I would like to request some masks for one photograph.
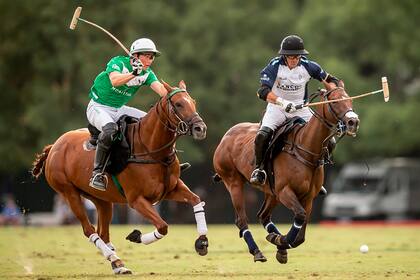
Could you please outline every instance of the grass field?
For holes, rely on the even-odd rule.
[[[388,226],[358,227],[337,227],[310,225],[307,231],[306,242],[298,248],[289,251],[289,262],[284,265],[277,263],[275,256],[275,247],[265,241],[265,233],[261,226],[252,224],[251,229],[260,248],[268,259],[267,263],[254,263],[252,257],[247,251],[246,244],[238,236],[235,225],[209,225],[209,254],[203,258],[196,254],[193,246],[196,235],[195,226],[171,225],[167,236],[159,242],[147,246],[126,241],[125,237],[135,226],[111,226],[112,243],[117,247],[117,253],[135,275],[118,277],[137,279],[280,279],[420,279],[420,227]],[[83,235],[79,226],[41,228],[31,227],[12,227],[0,228],[0,256],[2,263],[0,270],[0,279],[115,279],[109,264],[92,244]],[[369,251],[366,255],[358,252],[361,244],[369,244]],[[140,229],[144,232],[152,231],[152,226],[141,225]],[[279,227],[284,233],[290,225],[282,225]]]

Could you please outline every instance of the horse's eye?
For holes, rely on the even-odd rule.
[[[177,102],[176,104],[175,102],[175,107],[181,109],[183,107],[181,103]]]

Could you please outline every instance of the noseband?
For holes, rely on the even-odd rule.
[[[186,90],[178,88],[176,88],[171,92],[165,97],[168,105],[165,109],[162,99],[156,107],[157,114],[160,122],[170,131],[176,133],[176,135],[184,135],[188,134],[191,135],[193,125],[203,121],[196,111],[189,118],[184,120],[172,102],[171,98],[178,93],[182,92],[186,92]],[[171,112],[176,117],[176,121],[171,120]],[[164,115],[162,120],[160,111]]]

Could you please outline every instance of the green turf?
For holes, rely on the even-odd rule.
[[[111,226],[112,243],[116,246],[118,255],[122,258],[128,268],[133,269],[134,275],[121,277],[138,279],[274,279],[420,279],[420,227],[324,227],[311,224],[307,231],[306,242],[298,248],[289,251],[289,262],[284,265],[277,263],[275,256],[275,247],[265,241],[265,233],[261,226],[255,225],[250,227],[256,241],[268,260],[266,263],[254,263],[252,257],[247,251],[245,242],[238,237],[238,231],[234,225],[209,225],[209,255],[202,257],[198,256],[193,248],[196,235],[195,226],[183,226],[171,225],[167,236],[158,242],[147,246],[126,241],[125,237],[135,226]],[[83,235],[79,226],[41,228],[33,227],[12,227],[0,228],[0,257],[2,261],[0,268],[0,279],[115,279],[109,264],[92,244]],[[367,244],[370,251],[366,254],[359,253],[360,244]],[[143,225],[139,228],[144,232],[152,231],[152,227]],[[280,229],[285,232],[289,227],[281,224]]]

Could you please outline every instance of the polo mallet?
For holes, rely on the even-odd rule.
[[[114,36],[108,31],[102,27],[94,23],[89,21],[82,18],[80,18],[81,10],[82,12],[82,7],[77,7],[75,10],[73,17],[70,24],[69,28],[73,30],[75,29],[79,20],[84,22],[97,28],[101,30],[111,37],[125,52],[128,56],[132,57],[132,56],[127,48]]]
[[[382,83],[382,89],[362,94],[356,96],[350,97],[334,100],[329,100],[304,104],[297,105],[295,109],[300,109],[304,107],[313,106],[330,103],[339,102],[347,100],[351,100],[371,95],[383,92],[384,100],[386,102],[388,102],[390,97],[389,93],[389,89],[387,79],[387,77],[382,77],[381,81]]]

